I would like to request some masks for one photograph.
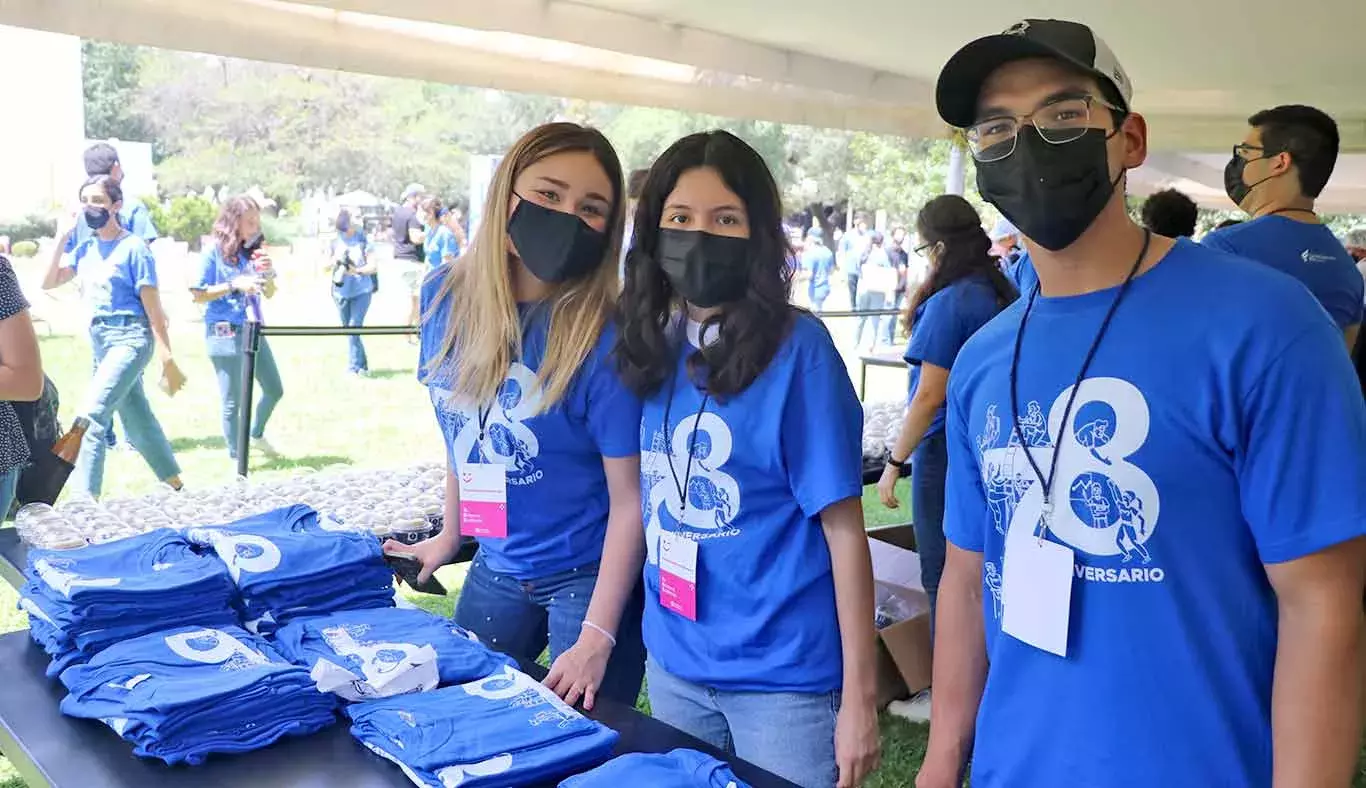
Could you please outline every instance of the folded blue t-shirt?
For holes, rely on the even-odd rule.
[[[647,786],[651,788],[749,788],[747,784],[738,779],[727,764],[703,753],[689,749],[677,749],[665,754],[630,753],[615,758],[590,772],[561,781],[559,788],[619,788],[626,785]]]
[[[352,705],[345,711],[353,722],[351,732],[364,746],[399,765],[416,784],[436,788],[458,785],[462,788],[499,787],[534,783],[568,774],[598,763],[609,755],[619,736],[615,731],[580,715],[537,681],[509,667],[492,676],[460,686]]]

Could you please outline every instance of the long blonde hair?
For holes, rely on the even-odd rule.
[[[612,206],[607,225],[608,241],[601,264],[589,275],[559,285],[548,301],[551,310],[545,355],[536,376],[542,392],[539,408],[542,413],[562,400],[574,378],[594,348],[614,306],[619,287],[617,265],[624,225],[621,164],[611,144],[598,130],[562,122],[541,125],[521,137],[502,160],[493,176],[480,225],[466,253],[446,269],[425,321],[449,298],[448,324],[439,349],[422,372],[426,382],[440,374],[442,385],[448,386],[456,403],[480,405],[495,400],[513,362],[520,359],[524,331],[512,289],[507,228],[514,181],[528,166],[558,153],[587,151],[595,157],[613,184]]]

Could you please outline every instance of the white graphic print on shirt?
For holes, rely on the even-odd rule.
[[[1068,425],[1061,424],[1071,387],[1057,395],[1045,423],[1039,402],[1029,401],[1021,414],[1021,432],[1037,466],[1047,474],[1056,451],[1062,451],[1052,486],[1053,512],[1047,527],[1054,537],[1086,556],[1075,568],[1077,578],[1102,583],[1163,582],[1164,570],[1154,565],[1149,545],[1159,520],[1160,498],[1152,478],[1128,459],[1146,443],[1150,426],[1150,412],[1143,394],[1131,383],[1115,378],[1088,378],[1080,386]],[[1044,508],[1042,487],[1009,420],[1011,415],[992,403],[987,408],[983,430],[977,439],[983,488],[996,531],[1007,538],[1030,538],[1039,530]],[[984,585],[991,594],[997,615],[1001,613],[1000,582],[1005,567],[988,560],[984,569]]]
[[[705,539],[738,535],[738,531],[731,526],[741,507],[741,492],[734,478],[721,469],[730,458],[733,448],[732,432],[726,422],[717,414],[704,412],[684,419],[674,428],[671,438],[666,440],[662,430],[656,430],[651,442],[652,449],[642,455],[642,475],[649,487],[645,503],[645,513],[648,560],[657,564],[657,545],[662,526],[661,517],[666,513],[690,539]],[[686,505],[679,489],[686,483]]]
[[[430,394],[443,429],[451,438],[451,454],[457,462],[466,462],[472,457],[477,443],[479,463],[506,465],[508,469],[508,483],[515,485],[533,484],[543,477],[543,471],[537,468],[535,461],[540,455],[538,436],[523,422],[539,411],[543,393],[535,372],[521,363],[514,361],[493,405],[475,406],[455,402],[451,391],[439,386],[430,386]],[[481,442],[481,413],[485,421]]]

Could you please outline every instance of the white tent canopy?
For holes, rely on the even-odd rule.
[[[871,0],[847,8],[815,0],[695,0],[689,4],[654,0],[403,0],[0,0],[0,23],[125,42],[338,69],[913,136],[940,135],[946,131],[933,110],[932,89],[937,70],[959,44],[984,33],[1005,28],[1025,11],[1009,0],[950,5]],[[1360,31],[1366,30],[1366,1],[1318,0],[1292,7],[1268,0],[1152,0],[1146,3],[1106,6],[1080,0],[1041,0],[1028,14],[1084,20],[1093,26],[1118,54],[1136,85],[1134,106],[1148,118],[1155,157],[1133,181],[1138,191],[1174,184],[1209,205],[1223,205],[1221,168],[1231,145],[1240,139],[1251,111],[1283,103],[1313,103],[1338,118],[1345,152],[1366,153],[1366,93],[1358,85],[1366,66]],[[1323,200],[1329,210],[1366,209],[1366,162],[1346,156]]]

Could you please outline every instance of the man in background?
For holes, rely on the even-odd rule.
[[[417,213],[418,205],[425,195],[425,186],[412,182],[402,192],[399,206],[394,209],[391,219],[391,228],[394,260],[399,264],[402,280],[411,300],[409,325],[417,326],[420,319],[420,291],[425,274],[424,253],[425,231]]]
[[[837,259],[839,267],[846,275],[848,288],[850,309],[857,309],[860,276],[862,263],[870,245],[868,215],[860,213],[856,218],[854,228],[842,236],[839,240]]]
[[[1198,207],[1190,197],[1175,189],[1167,189],[1152,194],[1145,202],[1141,210],[1142,225],[1157,234],[1173,238],[1192,238],[1195,232],[1198,215]]]
[[[831,276],[835,267],[834,254],[824,245],[824,231],[819,227],[812,227],[807,234],[801,261],[801,268],[808,272],[810,277],[808,294],[813,312],[819,315],[823,312],[824,303],[831,291]]]
[[[1226,193],[1235,204],[1253,217],[1250,221],[1205,236],[1202,244],[1267,264],[1300,280],[1318,300],[1342,332],[1349,350],[1354,347],[1362,320],[1364,284],[1353,258],[1315,213],[1315,200],[1327,185],[1339,153],[1339,134],[1336,121],[1315,107],[1290,105],[1264,110],[1252,116],[1244,140],[1233,147],[1233,155],[1225,169]]]
[[[625,216],[625,227],[623,240],[621,245],[619,267],[619,277],[624,284],[625,276],[625,265],[632,241],[636,209],[648,175],[648,170],[638,169],[631,172],[627,181],[627,195],[628,199]]]

